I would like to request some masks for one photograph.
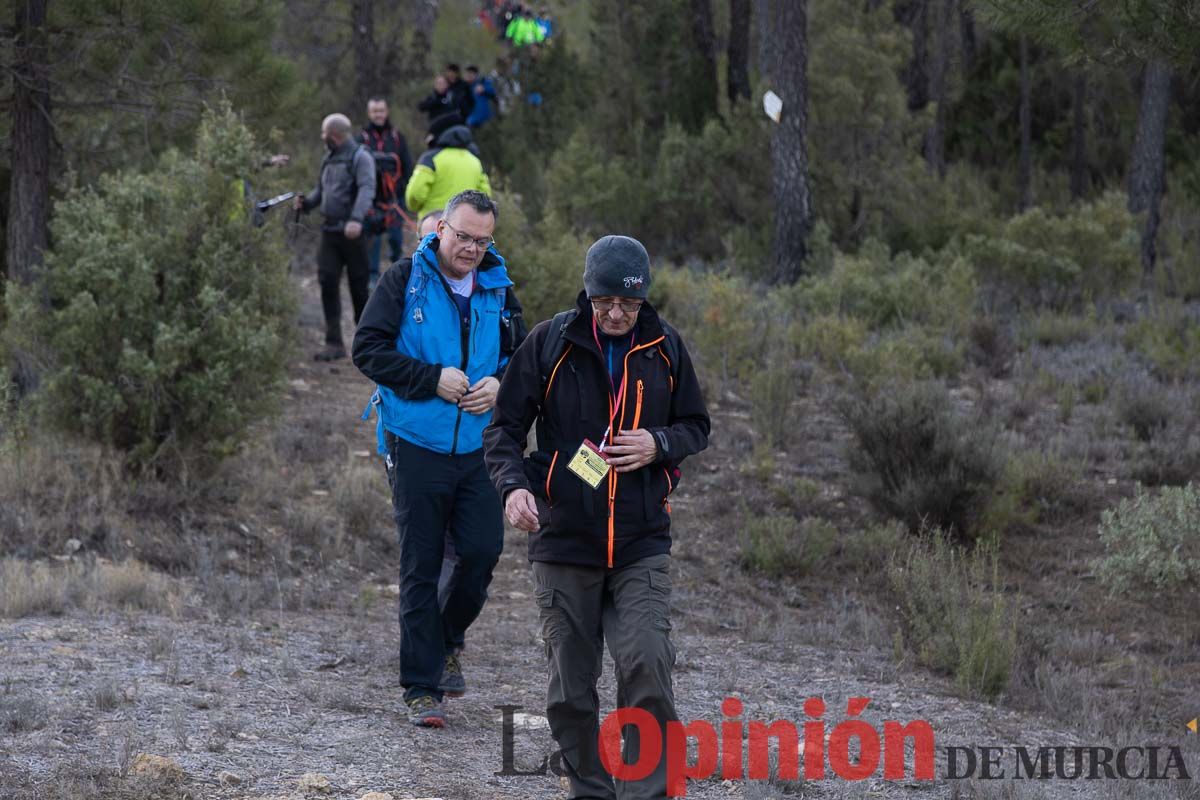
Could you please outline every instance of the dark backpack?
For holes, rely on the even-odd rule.
[[[543,395],[552,371],[566,349],[565,330],[575,320],[579,313],[578,307],[555,314],[550,323],[550,329],[543,341],[539,359]],[[673,371],[679,363],[676,338],[673,331],[668,330],[664,323],[665,337],[662,343]]]
[[[506,287],[502,292],[502,303],[500,341],[500,352],[502,356],[511,357],[527,335],[522,308],[514,293]],[[407,287],[412,273],[412,258],[405,258],[394,263],[390,269],[400,270],[402,284]]]

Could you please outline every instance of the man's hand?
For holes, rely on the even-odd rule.
[[[293,200],[293,209],[296,211],[304,211],[304,206],[305,198],[303,194],[297,194]]]
[[[353,240],[358,238],[362,232],[362,222],[350,221],[344,225],[344,233],[347,238]]]
[[[540,526],[535,498],[529,490],[519,488],[511,491],[508,495],[505,502],[505,514],[508,522],[518,529],[531,533],[537,531]]]
[[[629,472],[652,463],[658,457],[658,447],[651,432],[644,429],[631,430],[621,430],[604,452],[608,457],[608,462],[618,473]]]
[[[462,411],[473,414],[485,414],[494,407],[499,387],[499,381],[494,377],[488,376],[469,387],[468,391],[459,402],[459,406]]]
[[[437,387],[438,396],[450,403],[457,404],[467,392],[469,388],[469,381],[467,377],[461,370],[451,367],[444,367],[440,375]]]

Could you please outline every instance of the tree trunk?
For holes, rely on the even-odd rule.
[[[433,32],[439,10],[439,0],[412,0],[411,18],[413,30],[412,49],[409,70],[409,78],[427,84],[433,77],[429,62],[429,54],[432,46]]]
[[[730,0],[730,35],[727,51],[727,92],[730,103],[735,105],[742,98],[750,99],[751,91],[748,68],[751,7],[750,0]]]
[[[718,108],[719,85],[715,36],[711,0],[691,0],[692,32],[695,46],[700,58],[698,65],[703,74],[699,78],[700,85],[697,97],[701,104],[694,114],[698,121],[703,121],[717,114]]]
[[[947,75],[949,67],[950,53],[949,19],[953,11],[953,0],[934,1],[936,17],[936,55],[934,59],[931,84],[931,99],[936,105],[934,121],[926,139],[926,159],[931,170],[940,178],[944,178],[946,169],[945,158],[945,136],[947,93]]]
[[[1028,37],[1022,34],[1019,38],[1019,66],[1020,70],[1019,93],[1019,124],[1020,134],[1018,176],[1019,199],[1018,204],[1019,211],[1026,211],[1032,204],[1032,174],[1031,93]]]
[[[962,70],[965,75],[974,63],[977,51],[977,37],[975,20],[972,11],[966,3],[961,3],[960,8],[960,35],[962,59]]]
[[[807,59],[806,0],[788,0],[779,4],[774,33],[778,40],[773,47],[777,53],[786,53],[788,57],[779,59],[775,71],[775,87],[783,102],[782,119],[773,132],[771,147],[775,209],[775,226],[773,248],[774,279],[776,283],[792,283],[801,275],[807,252],[807,240],[812,224],[812,207],[809,183],[806,135],[807,111]]]
[[[1146,213],[1141,240],[1141,257],[1144,274],[1152,274],[1156,258],[1156,237],[1159,224],[1161,199],[1165,188],[1165,127],[1170,96],[1171,68],[1165,61],[1152,60],[1145,67],[1137,128],[1131,158],[1128,192],[1128,208],[1132,213]]]
[[[6,264],[9,277],[24,283],[36,281],[48,239],[48,211],[50,187],[50,160],[52,135],[46,20],[48,0],[21,0],[16,2],[13,75],[13,109],[11,143],[11,177],[6,235]]]
[[[929,102],[930,79],[929,68],[929,31],[927,5],[927,0],[910,0],[897,4],[894,11],[896,19],[910,30],[913,42],[913,56],[903,70],[903,79],[906,89],[909,111],[917,111],[925,108]]]
[[[365,114],[366,103],[370,97],[381,93],[379,55],[376,40],[372,0],[351,0],[352,28],[352,45],[355,62],[355,114]]]
[[[1072,164],[1070,182],[1070,192],[1073,200],[1081,200],[1086,190],[1087,163],[1086,144],[1086,103],[1087,95],[1086,74],[1081,70],[1075,74],[1073,89]]]
[[[758,23],[758,51],[759,73],[770,81],[774,77],[776,62],[776,48],[775,37],[772,30],[774,23],[772,0],[755,0],[754,14]]]

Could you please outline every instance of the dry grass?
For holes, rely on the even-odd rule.
[[[100,561],[73,561],[60,564],[25,561],[14,558],[0,559],[0,617],[15,618],[38,615],[57,615],[75,607],[91,611],[110,608],[173,613],[179,608],[179,597],[171,580],[150,570],[140,562],[132,561],[117,564]]]

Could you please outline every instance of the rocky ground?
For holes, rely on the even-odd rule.
[[[542,715],[546,673],[523,535],[510,530],[485,611],[469,633],[464,661],[469,693],[447,704],[449,725],[444,731],[415,729],[404,720],[398,684],[398,633],[393,563],[330,566],[340,600],[315,611],[280,602],[251,603],[238,614],[214,614],[196,576],[180,576],[173,613],[73,612],[57,617],[28,617],[0,623],[0,798],[358,798],[365,797],[473,799],[566,797],[557,776],[503,774],[501,705],[515,706],[514,768],[529,772],[554,750]],[[1093,731],[1068,729],[1048,718],[958,697],[951,682],[895,659],[893,625],[858,586],[812,592],[750,578],[736,567],[736,537],[723,510],[737,502],[735,457],[742,452],[736,412],[717,409],[712,451],[694,462],[674,504],[674,636],[678,649],[676,693],[681,718],[721,723],[721,700],[734,695],[745,701],[744,720],[805,722],[804,699],[824,698],[828,730],[844,718],[848,697],[871,698],[863,717],[880,730],[884,720],[928,720],[937,734],[938,780],[766,782],[703,780],[688,784],[689,798],[899,798],[1195,797],[1191,781],[947,781],[942,748],[951,745],[1041,745],[1104,744]],[[371,431],[356,418],[370,387],[347,362],[328,368],[307,360],[318,341],[314,284],[305,280],[304,346],[294,359],[288,404],[328,414],[337,433],[369,450]],[[1152,743],[1185,745],[1189,765],[1200,771],[1200,758],[1181,730]],[[602,706],[611,710],[615,695],[610,662],[601,685]],[[270,585],[272,565],[265,561],[258,578]]]

